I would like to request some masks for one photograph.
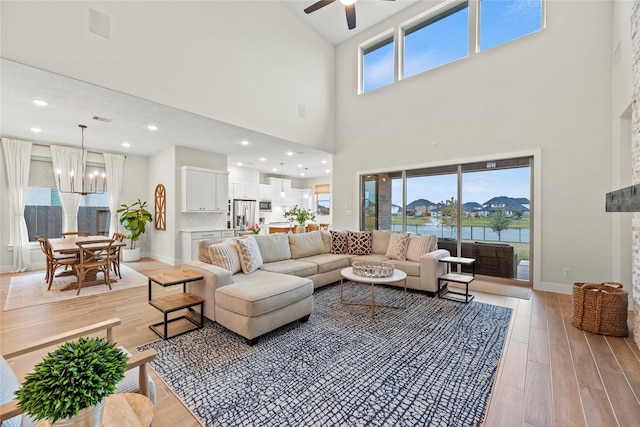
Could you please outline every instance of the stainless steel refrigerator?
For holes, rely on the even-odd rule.
[[[234,199],[233,202],[233,218],[232,216],[234,222],[233,227],[237,229],[244,230],[250,225],[255,224],[257,220],[256,217],[257,200],[252,200]]]

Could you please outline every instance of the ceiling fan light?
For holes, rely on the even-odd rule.
[[[340,0],[341,3],[346,6],[354,4],[357,0]]]

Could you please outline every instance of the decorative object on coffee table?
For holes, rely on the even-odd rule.
[[[392,276],[394,273],[394,265],[392,263],[383,261],[379,262],[371,261],[354,261],[352,264],[352,269],[354,274],[365,277],[383,278]]]
[[[406,287],[406,273],[400,270],[394,270],[390,276],[382,277],[362,276],[364,275],[354,274],[353,267],[349,267],[341,270],[340,299],[341,304],[364,306],[371,306],[371,317],[373,320],[375,313],[375,307],[396,308],[406,309],[407,288]],[[389,305],[377,304],[375,300],[375,285],[387,284],[404,281],[403,292],[403,305]],[[370,284],[371,286],[371,303],[364,303],[353,301],[348,301],[343,298],[344,288],[344,279],[359,283]]]

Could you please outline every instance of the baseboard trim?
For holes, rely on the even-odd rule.
[[[538,290],[558,293],[571,295],[573,291],[572,290],[572,284],[561,284],[549,282],[544,282],[540,281],[538,287],[534,287],[534,290]]]
[[[147,256],[156,260],[173,266],[180,265],[182,264],[181,259],[174,259],[160,255],[152,253],[148,254]]]

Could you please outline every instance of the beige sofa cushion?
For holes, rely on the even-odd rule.
[[[288,238],[286,233],[274,233],[276,234],[264,235],[260,235],[254,236],[258,245],[264,263],[274,262],[291,259],[291,252]]]
[[[372,249],[374,254],[386,255],[389,244],[389,240],[391,235],[391,231],[374,230],[372,237]]]
[[[388,260],[393,264],[395,268],[404,272],[409,276],[413,276],[418,277],[420,276],[420,263],[418,262],[410,261]]]
[[[386,255],[388,258],[402,261],[406,259],[406,254],[410,236],[409,233],[391,233],[387,250]]]
[[[323,242],[324,247],[324,251],[325,253],[329,253],[331,252],[332,242],[331,232],[329,231],[321,231],[321,235]]]
[[[268,263],[262,265],[261,270],[277,273],[287,274],[302,277],[307,277],[318,273],[318,269],[316,264],[299,260],[288,259],[290,260],[285,260]]]
[[[288,234],[289,244],[291,252],[291,258],[296,259],[320,254],[324,253],[324,245],[320,231],[313,231],[313,232],[293,234]]]
[[[209,254],[210,264],[223,268],[232,272],[233,273],[241,272],[241,265],[237,249],[234,243],[231,244],[227,243],[217,243],[209,246],[208,250]]]
[[[373,254],[371,255],[367,255],[355,256],[351,259],[351,263],[358,261],[375,262],[387,261],[390,259],[385,256],[386,255]]]
[[[311,280],[289,275],[276,274],[260,270],[250,275],[240,275],[238,282],[233,284],[218,288],[215,292],[215,304],[229,311],[248,317],[255,317],[285,307],[302,300],[313,294],[313,284]]]
[[[411,234],[409,240],[407,250],[406,259],[410,261],[420,261],[420,257],[425,254],[433,251],[436,249],[437,241],[437,236],[433,235],[423,235]]]
[[[333,254],[321,254],[313,256],[304,258],[299,261],[306,261],[304,262],[314,263],[317,267],[317,272],[320,274],[332,271],[349,267],[350,261],[351,256],[347,255]]]
[[[259,248],[254,236],[247,236],[243,238],[234,240],[237,248],[243,273],[250,274],[262,266],[263,262]]]

